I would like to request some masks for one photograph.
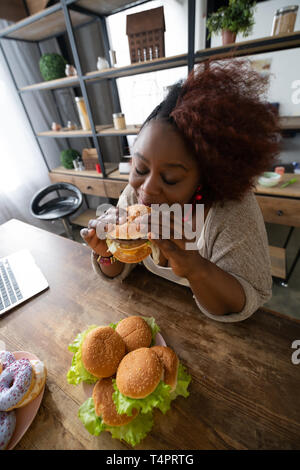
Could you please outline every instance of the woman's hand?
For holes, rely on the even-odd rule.
[[[172,213],[170,215],[170,236],[168,239],[162,238],[166,225],[161,221],[157,224],[151,222],[151,216],[144,216],[135,220],[141,224],[142,230],[149,229],[148,238],[153,243],[157,245],[163,255],[168,261],[169,265],[177,276],[184,277],[189,279],[197,273],[202,264],[203,259],[199,253],[198,249],[187,249],[187,243],[195,242],[195,240],[186,239],[184,233],[184,224],[182,219],[175,219]]]
[[[81,236],[94,252],[101,256],[106,257],[111,256],[111,252],[108,249],[106,242],[106,232],[112,229],[114,223],[123,223],[124,215],[120,213],[119,208],[109,208],[106,212],[96,219],[91,219],[88,224],[88,227],[81,230],[80,233]]]

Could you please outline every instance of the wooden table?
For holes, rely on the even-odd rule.
[[[50,288],[2,317],[0,321],[0,340],[5,341],[8,350],[25,350],[33,352],[47,364],[48,372],[45,394],[39,411],[30,428],[18,445],[17,449],[125,449],[129,447],[114,439],[106,432],[95,438],[89,434],[77,417],[78,408],[85,398],[82,387],[69,385],[65,377],[73,356],[68,350],[68,344],[90,324],[106,325],[130,315],[154,316],[168,345],[174,348],[192,376],[189,399],[178,397],[166,415],[155,413],[155,423],[152,431],[136,449],[300,449],[300,366],[292,363],[292,342],[300,338],[300,322],[273,312],[260,310],[249,319],[235,324],[223,324],[207,318],[196,307],[190,290],[154,275],[141,266],[137,267],[121,285],[106,283],[92,271],[89,248],[77,243],[15,220],[11,220],[0,227],[0,258],[20,249],[28,247],[49,282]]]
[[[278,247],[270,246],[270,250],[272,266],[272,273],[274,276],[284,280],[286,286],[300,256],[300,247],[288,272],[286,262],[286,250],[291,236],[295,227],[300,227],[300,175],[292,173],[285,173],[278,185],[268,188],[257,184],[255,189],[256,197],[262,211],[265,222],[289,226],[290,230],[283,247]],[[292,179],[298,180],[285,188],[281,188],[282,184]]]

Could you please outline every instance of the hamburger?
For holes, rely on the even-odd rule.
[[[69,349],[73,354],[71,366],[67,374],[67,379],[70,384],[77,385],[81,382],[92,384],[97,382],[99,378],[108,377],[114,375],[121,360],[126,352],[126,347],[124,342],[120,335],[111,326],[101,327],[93,325],[86,330],[78,334],[73,342],[69,345]]]
[[[159,261],[159,249],[151,241],[147,239],[147,230],[143,230],[139,223],[135,222],[136,218],[145,215],[151,215],[151,207],[140,204],[135,204],[126,208],[126,222],[119,224],[114,224],[112,229],[106,234],[106,241],[109,251],[120,261],[124,263],[138,263],[144,259],[152,253],[153,259],[157,265]]]
[[[118,413],[113,398],[114,390],[112,382],[112,378],[105,378],[98,381],[94,387],[92,397],[85,401],[79,409],[78,416],[90,433],[94,435],[98,435],[103,431],[107,431],[111,433],[112,437],[122,440],[133,446],[137,445],[147,434],[151,429],[153,425],[152,413],[140,414],[137,409],[133,409],[131,416]]]
[[[191,379],[180,362],[175,352],[169,347],[155,345],[155,337],[159,328],[154,319],[145,317],[131,316],[107,327],[93,325],[83,332],[78,334],[69,348],[74,354],[71,367],[67,375],[69,383],[77,384],[82,381],[94,384],[93,393],[79,408],[78,416],[88,431],[94,435],[98,435],[103,431],[109,431],[113,437],[124,441],[133,446],[139,443],[153,427],[153,409],[158,408],[164,415],[169,409],[172,401],[179,395],[185,397],[189,396],[188,387]],[[142,344],[147,344],[148,346],[137,347]],[[150,336],[147,327],[152,331]]]
[[[93,384],[107,373],[105,363],[110,363],[110,355],[107,355],[108,350],[104,344],[109,336],[108,344],[111,348],[113,344],[117,347],[118,352],[114,353],[115,357],[115,363],[113,368],[108,371],[112,375],[116,372],[116,368],[124,354],[133,348],[137,348],[145,346],[152,346],[155,344],[156,334],[160,330],[153,317],[145,317],[131,316],[116,323],[112,323],[104,330],[100,330],[98,325],[92,325],[82,332],[79,333],[68,348],[73,354],[71,366],[67,373],[67,379],[70,384],[77,385],[82,382]],[[97,351],[95,361],[92,357],[92,348]],[[112,335],[115,329],[116,335]],[[92,331],[97,329],[92,335]],[[93,362],[90,363],[91,357]]]
[[[120,321],[117,325],[115,331],[120,335],[124,342],[126,347],[126,351],[129,352],[142,347],[150,347],[152,340],[152,332],[150,327],[146,321],[142,317],[136,316],[130,316]]]
[[[99,327],[92,330],[87,334],[82,344],[81,351],[82,364],[89,373],[98,378],[111,377],[116,371],[119,364],[125,353],[125,344],[122,338],[114,329],[109,326],[104,327]]]

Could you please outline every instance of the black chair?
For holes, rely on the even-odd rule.
[[[75,186],[68,183],[55,183],[44,188],[36,193],[31,200],[30,207],[31,214],[38,219],[47,220],[54,220],[61,219],[68,237],[74,239],[72,232],[69,226],[68,217],[77,211],[81,207],[83,200],[82,192]],[[57,196],[40,205],[42,199],[55,191]],[[71,194],[67,196],[60,196],[58,190],[68,191]]]

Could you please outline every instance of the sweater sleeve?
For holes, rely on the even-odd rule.
[[[137,264],[131,263],[133,264],[125,264],[122,272],[118,275],[112,278],[105,275],[102,271],[97,261],[98,255],[92,251],[91,255],[91,259],[93,270],[97,274],[105,280],[109,282],[120,282],[127,277]],[[118,200],[117,207],[124,208],[137,202],[136,196],[133,188],[128,184],[124,189]]]
[[[243,288],[246,300],[242,311],[219,316],[207,311],[194,296],[197,305],[204,314],[217,321],[224,322],[235,322],[243,320],[249,317],[271,297],[272,287],[271,267],[267,237],[263,218],[253,192],[241,202],[230,203],[221,209],[217,210],[214,219],[210,222],[208,227],[209,239],[207,249],[207,258],[216,265],[236,278]]]

